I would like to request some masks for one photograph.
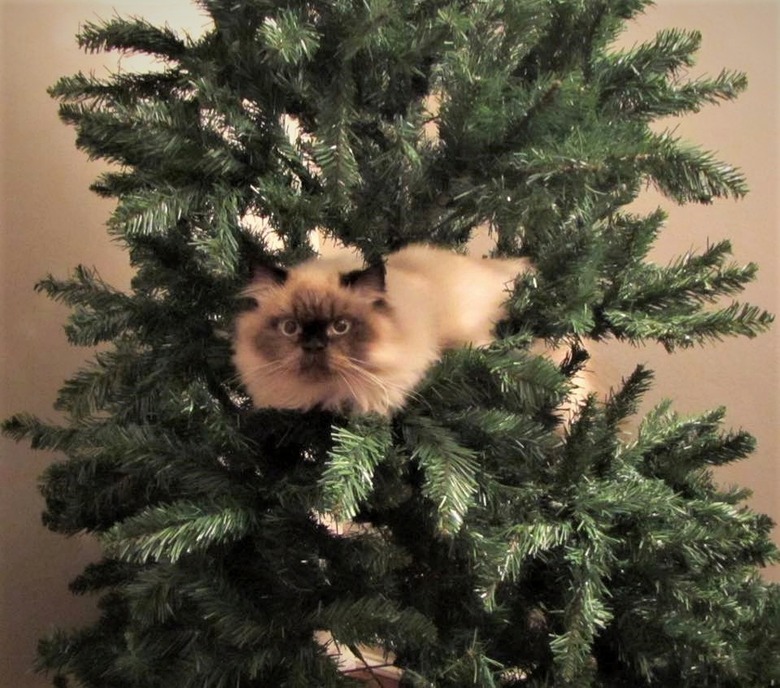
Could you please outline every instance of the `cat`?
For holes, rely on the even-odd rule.
[[[386,262],[366,266],[357,254],[343,251],[331,257],[310,259],[290,269],[259,265],[244,295],[256,301],[256,308],[240,313],[235,322],[233,363],[255,407],[306,410],[314,408],[342,412],[390,414],[403,407],[432,364],[437,361],[443,350],[464,345],[482,346],[492,341],[494,325],[504,316],[504,306],[517,275],[529,268],[525,259],[482,259],[423,244],[413,244],[387,256]]]

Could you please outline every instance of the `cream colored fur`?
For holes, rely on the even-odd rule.
[[[430,367],[445,349],[469,344],[484,345],[491,341],[493,328],[503,315],[503,307],[516,276],[528,268],[527,261],[474,258],[426,245],[413,245],[387,256],[384,299],[389,307],[378,309],[370,307],[377,296],[340,286],[339,275],[364,267],[358,255],[343,251],[331,257],[309,260],[291,269],[284,285],[251,285],[246,293],[259,301],[258,309],[240,315],[236,322],[234,363],[255,406],[306,410],[318,405],[329,410],[388,413],[402,407]],[[270,314],[289,314],[295,295],[303,292],[316,293],[334,302],[349,301],[370,319],[374,335],[366,348],[367,354],[362,361],[333,353],[328,361],[334,373],[329,379],[313,380],[299,374],[300,365],[294,354],[274,361],[262,354],[255,343],[259,329],[266,326]]]

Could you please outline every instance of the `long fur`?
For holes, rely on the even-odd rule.
[[[480,259],[425,245],[412,245],[388,256],[385,271],[367,269],[355,254],[344,252],[332,257],[309,260],[287,271],[272,268],[259,271],[245,293],[256,301],[257,308],[241,313],[235,323],[234,364],[255,406],[307,410],[317,406],[328,410],[387,413],[401,408],[444,349],[470,344],[481,345],[491,342],[494,325],[503,317],[503,307],[515,277],[529,266],[521,259]],[[302,332],[292,336],[283,332],[286,320],[297,323]],[[328,340],[317,351],[305,350],[306,342],[318,339]],[[343,327],[342,319],[350,322],[347,334],[335,334],[334,327]]]

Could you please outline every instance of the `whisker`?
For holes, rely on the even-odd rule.
[[[390,406],[390,396],[389,389],[394,388],[403,391],[400,386],[390,384],[366,370],[354,364],[351,359],[343,359],[340,363],[346,364],[346,368],[341,368],[342,372],[355,376],[361,381],[371,383],[383,394],[385,405]]]
[[[404,386],[384,379],[364,368],[353,364],[350,369],[369,380],[386,389],[395,389],[399,391],[403,391],[405,390]],[[349,359],[351,363],[358,359]]]
[[[396,391],[401,392],[406,399],[412,399],[419,400],[423,398],[421,396],[415,389],[406,387],[400,384],[390,382],[381,378],[367,370],[358,366],[354,366],[354,369],[362,375],[369,377],[379,385],[386,389],[392,389]],[[350,361],[358,361],[359,359],[351,358]]]
[[[270,373],[270,374],[291,372],[294,362],[293,360],[288,361],[283,359],[281,360],[258,366],[248,371],[246,375],[253,377],[259,373]]]
[[[262,377],[275,378],[281,375],[285,375],[294,374],[294,369],[296,361],[294,353],[277,360],[264,362],[244,371],[240,371],[234,377],[234,381],[246,384]]]
[[[239,383],[243,384],[254,378],[265,369],[267,365],[259,366],[246,371],[239,371],[234,375],[231,376],[227,381],[234,384]]]
[[[357,394],[355,390],[344,371],[336,368],[336,372],[339,377],[345,384],[348,388],[353,398],[353,399],[357,400]]]

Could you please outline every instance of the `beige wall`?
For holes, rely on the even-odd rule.
[[[660,205],[669,210],[669,220],[655,251],[655,258],[661,263],[692,248],[698,250],[710,243],[726,238],[731,239],[737,262],[756,261],[760,266],[759,279],[739,297],[780,315],[778,271],[780,248],[778,241],[780,165],[780,60],[780,3],[774,0],[657,0],[657,7],[643,16],[621,41],[627,46],[668,26],[701,30],[704,41],[698,62],[690,75],[716,75],[724,68],[747,72],[750,88],[737,100],[667,124],[679,135],[719,154],[720,158],[744,170],[752,192],[743,201],[721,200],[710,206],[675,207],[659,195],[648,192],[636,205],[648,211]],[[635,362],[645,362],[657,372],[655,386],[645,405],[645,410],[664,398],[673,398],[678,412],[693,413],[726,405],[728,427],[746,429],[758,438],[758,451],[744,462],[719,470],[722,483],[749,486],[754,492],[750,505],[780,521],[780,393],[780,321],[770,333],[752,340],[738,339],[668,355],[658,347],[642,349],[614,346],[601,347],[596,358],[596,370],[605,369],[604,377],[628,374]],[[768,578],[780,581],[780,566],[766,573]],[[780,530],[776,530],[774,540],[780,544]]]
[[[112,207],[89,192],[87,188],[101,168],[74,149],[74,132],[57,121],[55,104],[44,92],[59,76],[115,64],[111,57],[81,55],[72,39],[79,22],[114,12],[137,14],[197,33],[203,22],[187,0],[111,0],[86,2],[19,0],[0,0],[0,95],[0,283],[2,287],[2,335],[0,353],[0,418],[21,409],[52,418],[51,404],[61,383],[89,356],[87,352],[68,347],[60,327],[68,311],[31,291],[33,283],[48,272],[63,276],[78,263],[97,266],[108,281],[120,286],[130,279],[125,257],[106,237],[102,227]],[[702,29],[705,39],[699,65],[691,73],[717,73],[723,66],[748,71],[752,87],[737,103],[709,109],[680,123],[679,132],[746,170],[754,193],[742,203],[722,202],[706,208],[674,208],[657,252],[660,260],[722,238],[732,238],[739,261],[757,260],[763,267],[759,283],[749,288],[749,300],[778,312],[777,188],[778,184],[777,95],[778,4],[773,1],[660,0],[658,5],[623,38],[628,45],[661,28],[675,25]],[[41,501],[36,488],[37,477],[52,458],[2,439],[0,455],[0,688],[36,688],[49,683],[29,673],[37,638],[52,627],[79,624],[95,613],[89,600],[71,598],[65,585],[96,552],[93,542],[79,538],[66,539],[49,533],[40,524]],[[759,452],[746,462],[722,472],[722,479],[754,488],[753,506],[780,519],[780,472],[778,468],[778,347],[780,328],[754,341],[730,341],[716,347],[668,356],[654,348],[602,347],[595,363],[601,389],[610,387],[641,361],[658,370],[653,400],[672,396],[681,412],[696,412],[723,404],[729,406],[729,423],[752,431],[760,440]],[[670,203],[649,194],[642,204],[649,208]]]

